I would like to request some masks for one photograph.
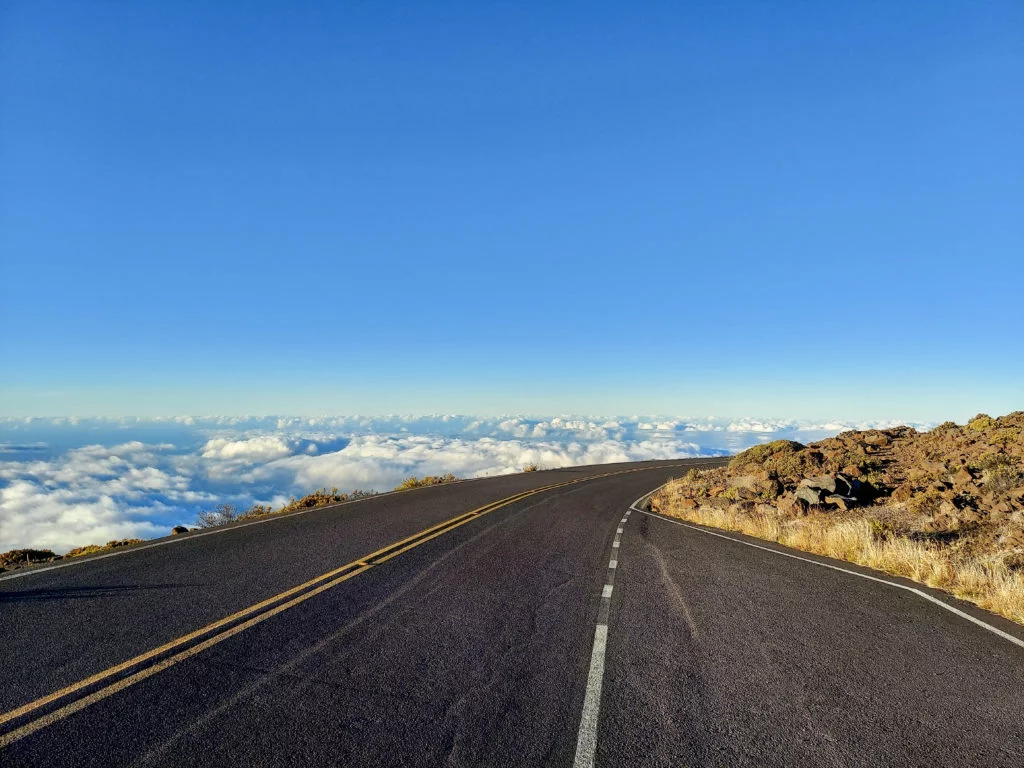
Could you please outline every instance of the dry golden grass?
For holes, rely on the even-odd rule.
[[[741,533],[801,550],[855,563],[918,582],[944,591],[1024,625],[1024,572],[1010,569],[1002,557],[953,553],[941,543],[920,541],[882,530],[867,519],[833,520],[826,513],[790,518],[763,512],[745,512],[735,508],[721,509],[703,505],[692,508],[683,507],[678,480],[656,493],[652,500],[654,508],[661,513],[699,524]]]
[[[0,572],[10,569],[27,566],[36,563],[54,560],[60,558],[53,551],[42,549],[18,549],[0,553]]]
[[[130,538],[132,539],[115,540],[109,541],[104,545],[88,545],[72,549],[63,556],[66,558],[84,556],[103,552],[126,546],[138,544],[144,541],[138,538]]]
[[[268,505],[257,504],[244,511],[239,511],[233,504],[220,504],[213,510],[199,512],[196,523],[199,528],[209,528],[232,523],[264,518],[269,516],[286,514],[303,510],[307,510],[329,505],[371,497],[375,492],[356,490],[342,494],[336,487],[329,490],[325,488],[317,490],[298,499],[292,497],[290,501],[276,510]]]
[[[454,474],[448,473],[448,474],[437,476],[428,475],[421,478],[414,476],[407,478],[393,490],[399,491],[445,484],[457,482],[459,479]]]

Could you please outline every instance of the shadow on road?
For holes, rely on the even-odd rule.
[[[55,589],[34,589],[11,592],[0,592],[0,603],[27,601],[37,601],[104,598],[116,597],[142,591],[180,589],[192,588],[199,585],[183,584],[156,584],[154,585],[117,586],[71,587]]]

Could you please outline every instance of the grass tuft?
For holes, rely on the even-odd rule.
[[[15,549],[0,554],[0,571],[30,565],[36,563],[50,561],[61,558],[52,551],[47,549]]]
[[[199,528],[209,528],[236,522],[256,519],[273,515],[284,514],[374,496],[376,492],[356,490],[346,493],[339,492],[337,488],[328,489],[322,488],[298,499],[294,498],[277,510],[268,505],[257,504],[244,511],[239,511],[233,504],[219,504],[214,510],[199,512],[196,523]]]
[[[394,489],[397,490],[406,490],[452,483],[460,480],[454,474],[448,473],[448,474],[437,476],[428,475],[421,478],[414,476],[407,478]]]
[[[105,545],[89,545],[75,548],[66,553],[63,557],[76,557],[94,554],[115,549],[121,547],[142,543],[144,539],[134,538],[129,539],[115,540],[108,541]]]

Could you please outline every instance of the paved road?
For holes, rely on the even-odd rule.
[[[596,733],[596,765],[761,765],[1024,766],[1024,649],[908,592],[726,540],[635,511],[623,525],[623,513],[637,497],[685,469],[675,462],[583,468],[509,476],[382,497],[0,582],[0,712],[23,714],[0,719],[0,765],[226,765],[485,765],[574,765],[584,702],[593,699],[593,647],[597,622],[608,624]],[[391,550],[387,546],[455,518],[455,522]],[[972,608],[973,614],[1020,637],[1024,632]],[[489,511],[490,502],[558,484]],[[114,673],[110,668],[167,644],[167,648]],[[83,681],[71,693],[48,702],[43,697]]]

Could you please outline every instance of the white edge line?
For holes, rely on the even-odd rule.
[[[577,747],[573,764],[573,768],[593,768],[596,756],[600,703],[603,680],[605,652],[607,643],[608,624],[597,622],[584,702],[577,739]],[[614,553],[619,546],[622,527],[630,513],[627,509],[612,546],[613,556],[609,563],[609,569],[617,568],[618,561]],[[613,589],[612,585],[604,584],[602,598],[610,597]],[[630,510],[637,506],[649,493],[639,498],[630,506]]]
[[[597,623],[596,627],[583,709],[581,717],[574,763],[574,768],[593,768],[596,754],[601,692],[603,680],[605,653],[607,642],[608,624]]]
[[[895,582],[861,573],[830,564],[760,545],[673,519],[641,509],[634,509],[643,514],[702,533],[721,538],[771,553],[805,562],[911,592],[979,626],[1024,649],[1024,641],[942,601],[935,597],[919,589]]]

